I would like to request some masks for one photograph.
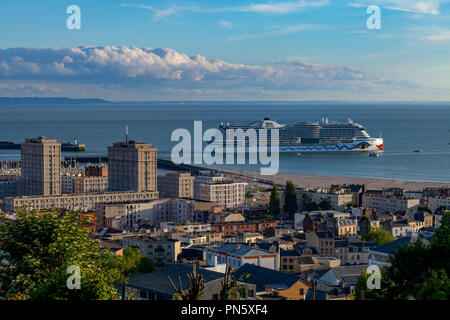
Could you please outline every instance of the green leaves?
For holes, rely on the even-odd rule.
[[[281,211],[280,206],[280,201],[278,189],[275,183],[271,192],[269,206],[269,210],[272,215],[278,215],[280,212]]]
[[[22,209],[17,211],[17,219],[0,224],[0,252],[4,252],[1,257],[10,263],[0,273],[0,295],[9,299],[50,299],[55,300],[114,299],[118,298],[118,293],[114,285],[120,283],[124,278],[121,271],[121,258],[114,256],[108,252],[101,252],[99,242],[90,238],[88,226],[92,217],[86,216],[80,218],[80,212],[62,211],[55,210],[43,213],[32,212]],[[67,282],[69,275],[66,268],[72,265],[79,266],[81,273],[81,289],[67,289]]]
[[[292,181],[287,181],[284,195],[285,199],[284,211],[292,218],[295,213],[298,209],[297,197],[297,193],[294,185]]]
[[[368,241],[376,241],[378,245],[382,245],[386,244],[395,240],[395,239],[391,234],[391,233],[381,228],[371,228],[371,229],[363,238],[363,240]]]
[[[427,243],[420,239],[417,241],[406,246],[400,246],[390,257],[390,262],[391,266],[382,270],[382,277],[381,290],[367,290],[366,285],[367,274],[363,273],[361,276],[357,286],[356,293],[357,298],[365,297],[365,299],[408,299],[431,300],[448,300],[450,297],[450,281],[448,277],[450,270],[450,213],[448,213],[441,219],[441,226],[437,229],[430,242]]]

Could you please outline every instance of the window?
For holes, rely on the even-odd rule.
[[[300,288],[299,293],[302,297],[304,294],[304,289],[302,288]]]

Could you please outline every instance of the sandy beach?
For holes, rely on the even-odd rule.
[[[332,176],[312,175],[289,173],[279,173],[275,175],[267,176],[260,175],[258,171],[229,169],[220,168],[221,172],[239,175],[244,175],[251,178],[260,180],[271,181],[275,183],[284,185],[287,180],[292,180],[295,185],[299,187],[310,188],[324,187],[329,186],[332,184],[366,184],[367,189],[381,189],[391,187],[400,187],[406,190],[420,190],[427,187],[450,187],[450,183],[434,182],[410,181],[379,179],[365,178],[343,177]]]

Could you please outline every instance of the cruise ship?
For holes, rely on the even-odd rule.
[[[225,131],[228,129],[257,129],[267,129],[268,134],[267,143],[270,147],[270,129],[279,129],[279,152],[295,152],[299,153],[308,152],[365,152],[363,151],[378,152],[383,151],[383,138],[373,138],[368,134],[363,126],[348,118],[346,122],[330,121],[326,118],[316,122],[300,122],[293,124],[285,124],[279,123],[268,118],[247,124],[229,123],[221,123],[219,128],[226,138]],[[246,152],[257,152],[254,146],[248,146],[248,138],[246,141]],[[226,144],[234,144],[234,141],[225,141]]]

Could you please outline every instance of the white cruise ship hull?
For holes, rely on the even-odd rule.
[[[372,152],[383,151],[383,138],[368,138],[370,139],[358,140],[346,143],[326,144],[312,144],[308,145],[296,144],[280,144],[278,148],[280,152],[286,153],[291,152],[297,153],[322,152]],[[243,148],[238,148],[235,143],[230,142],[223,145],[223,152],[226,152],[227,146],[232,149],[237,153],[242,152],[250,153],[259,151],[258,146],[254,145]],[[214,142],[209,145],[214,150],[216,145]],[[266,150],[271,151],[270,145],[268,145]]]

